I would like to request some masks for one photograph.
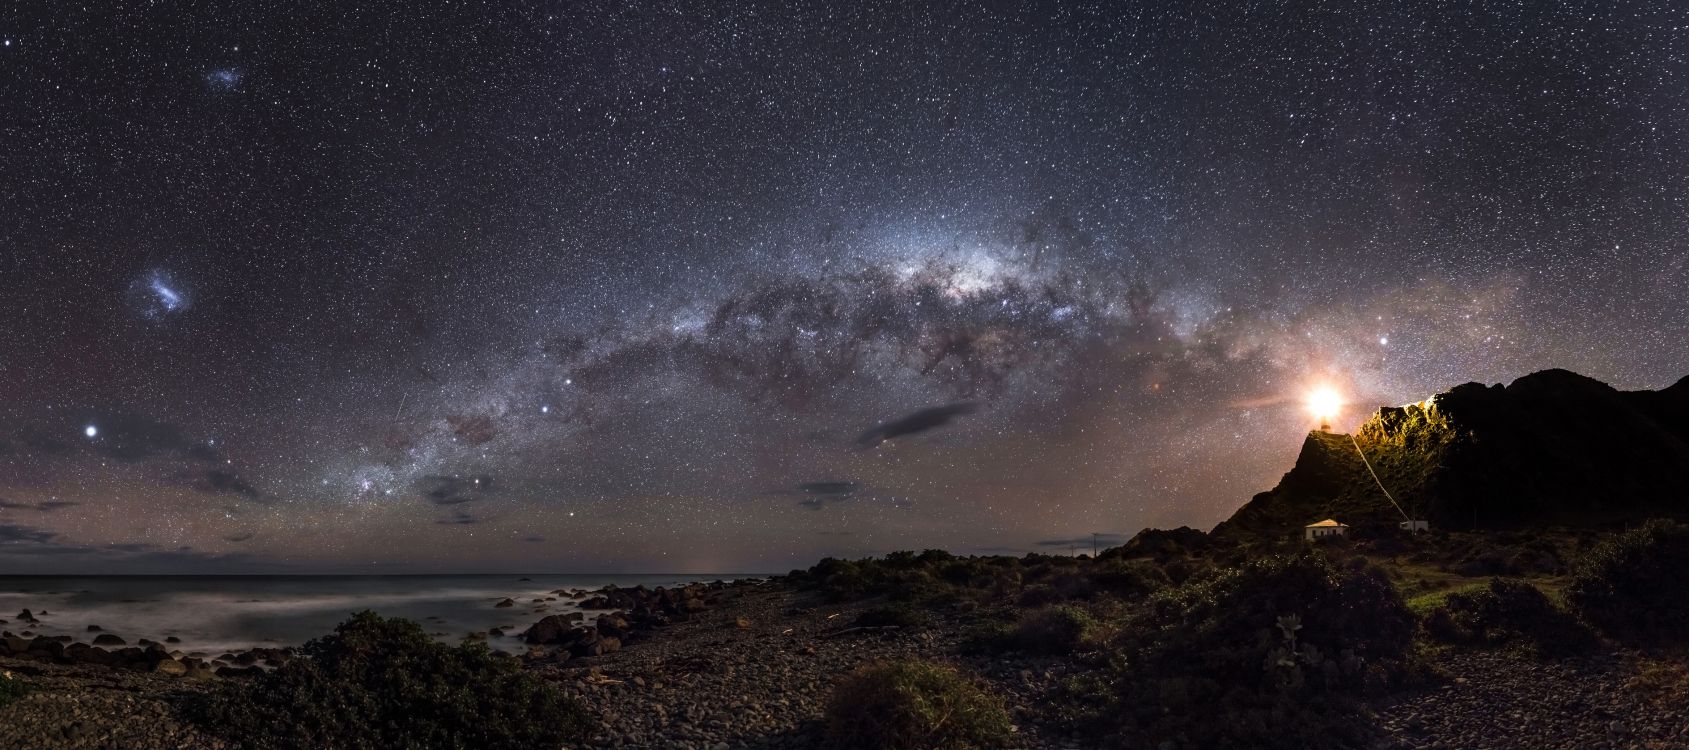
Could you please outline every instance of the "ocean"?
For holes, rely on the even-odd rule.
[[[329,632],[352,612],[369,609],[385,616],[415,620],[439,640],[455,643],[469,633],[500,626],[520,631],[544,616],[577,610],[564,596],[542,605],[531,602],[559,589],[596,589],[606,585],[651,587],[746,577],[739,575],[590,575],[498,574],[482,575],[269,576],[0,576],[0,629],[16,634],[68,635],[87,643],[100,633],[88,631],[89,624],[123,638],[132,646],[139,637],[161,641],[173,635],[182,641],[168,648],[213,655],[255,647],[296,646]],[[519,637],[489,638],[491,647],[516,653],[526,648]],[[40,622],[22,623],[17,617],[23,609],[30,609]],[[517,603],[513,608],[494,607],[507,596]]]

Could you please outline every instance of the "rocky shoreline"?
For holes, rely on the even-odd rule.
[[[960,652],[963,621],[940,613],[921,625],[860,627],[854,623],[875,601],[831,605],[781,582],[744,581],[665,588],[556,592],[586,611],[547,615],[520,631],[495,630],[483,637],[520,639],[527,647],[524,666],[583,699],[602,722],[587,744],[599,748],[671,748],[693,750],[808,748],[820,745],[822,711],[832,684],[859,666],[882,660],[915,656],[954,664],[984,681],[1009,704],[1016,727],[1014,748],[1067,750],[1092,746],[1042,712],[1065,677],[1083,668],[1071,659],[1028,655],[966,656]],[[1445,676],[1433,685],[1378,701],[1379,750],[1422,748],[1664,748],[1689,746],[1689,707],[1661,707],[1635,684],[1638,660],[1626,653],[1548,662],[1498,652],[1461,650],[1435,654],[1434,667]],[[226,745],[183,718],[183,707],[221,683],[291,659],[294,649],[261,649],[209,658],[169,651],[164,643],[146,640],[106,647],[66,639],[15,635],[0,640],[0,667],[30,682],[33,691],[0,711],[0,748],[218,748]]]

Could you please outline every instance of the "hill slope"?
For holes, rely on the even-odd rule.
[[[1353,435],[1310,433],[1294,467],[1272,491],[1260,493],[1214,530],[1218,533],[1295,533],[1302,525],[1331,516],[1355,526],[1393,524],[1401,519],[1372,480],[1355,448],[1358,443],[1387,487],[1411,515],[1441,528],[1496,528],[1620,522],[1652,516],[1689,516],[1689,377],[1662,391],[1622,392],[1596,380],[1563,370],[1548,370],[1522,377],[1507,386],[1467,383],[1415,405],[1382,408]]]

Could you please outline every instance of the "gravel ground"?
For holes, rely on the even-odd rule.
[[[68,665],[0,657],[0,667],[28,681],[34,690],[0,711],[0,747],[38,750],[44,748],[131,750],[225,748],[226,744],[178,718],[176,707],[193,694],[210,688],[208,683],[94,665]]]
[[[1637,673],[1637,657],[1629,653],[1546,662],[1503,652],[1450,651],[1437,656],[1437,663],[1452,679],[1427,691],[1399,695],[1380,708],[1380,722],[1388,733],[1378,750],[1407,750],[1417,748],[1494,750],[1563,748],[1567,750],[1656,750],[1689,748],[1689,704],[1673,705],[1627,685]]]
[[[981,664],[960,663],[954,656],[957,629],[941,621],[930,627],[843,633],[863,605],[815,605],[780,589],[749,589],[732,593],[734,598],[688,622],[669,625],[652,638],[615,653],[547,669],[548,676],[569,686],[602,714],[606,726],[590,743],[592,747],[719,750],[739,749],[810,748],[818,745],[821,714],[829,689],[841,677],[862,665],[894,657],[919,656],[957,663],[987,677],[998,691],[1015,694],[1018,705],[1038,705],[1029,699],[1054,685],[1055,671],[1009,661]],[[1020,748],[1078,748],[1016,713]]]

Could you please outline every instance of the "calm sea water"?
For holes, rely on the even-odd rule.
[[[365,609],[414,620],[441,640],[455,642],[470,632],[501,626],[522,630],[543,616],[577,610],[563,595],[540,611],[532,599],[553,596],[554,589],[592,589],[604,586],[665,586],[743,576],[627,575],[532,575],[314,576],[186,576],[0,577],[0,628],[16,634],[26,629],[40,635],[69,635],[86,642],[98,634],[86,630],[91,623],[132,643],[137,639],[176,636],[183,642],[170,648],[214,654],[257,646],[297,645],[328,632],[351,613]],[[489,643],[500,650],[521,651],[524,647],[519,638],[492,638]],[[27,607],[42,621],[38,624],[24,624],[15,617]],[[516,607],[496,609],[494,605],[508,596],[518,602]]]

